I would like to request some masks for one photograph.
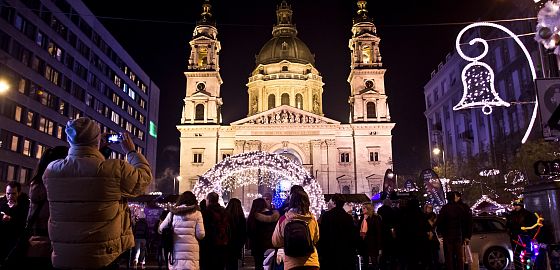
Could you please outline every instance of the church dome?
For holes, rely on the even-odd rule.
[[[295,26],[292,22],[292,16],[293,12],[285,0],[277,7],[277,23],[272,30],[273,38],[268,41],[262,48],[256,58],[256,65],[276,63],[285,60],[296,63],[309,64],[314,65],[314,56],[304,42],[297,38],[297,30]]]
[[[275,36],[263,46],[256,58],[257,65],[275,63],[285,60],[296,63],[309,64],[314,65],[314,56],[305,43],[295,36]]]

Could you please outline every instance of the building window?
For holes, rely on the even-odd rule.
[[[15,166],[11,165],[8,165],[7,168],[7,175],[6,180],[9,181],[15,180]]]
[[[19,141],[19,136],[15,135],[12,135],[11,141],[10,150],[16,152],[18,151]]]
[[[343,152],[341,153],[340,154],[340,158],[339,162],[342,163],[349,163],[350,161],[350,153],[348,152]]]
[[[362,62],[367,64],[368,63],[372,63],[372,48],[369,46],[363,46],[362,51],[363,60]]]
[[[45,146],[41,144],[37,144],[37,150],[35,156],[35,158],[40,159],[42,155],[46,149],[46,147]]]
[[[202,157],[202,153],[194,153],[193,156],[193,163],[203,163]]]
[[[286,66],[282,66],[282,71],[286,72],[287,70],[288,72],[288,67]]]
[[[25,183],[28,179],[30,176],[30,169],[25,168],[21,168],[20,170],[19,181],[21,183]]]
[[[26,156],[31,156],[31,141],[30,141],[27,139],[25,139],[23,145],[22,154]]]
[[[223,153],[222,156],[222,160],[223,160],[231,156],[231,154],[227,153]]]
[[[379,161],[379,152],[369,152],[369,160],[370,162]]]
[[[350,194],[350,186],[345,185],[345,186],[342,187],[342,192],[340,193],[345,194]]]
[[[289,103],[289,94],[285,93],[284,92],[281,96],[281,105],[289,105],[290,101]]]
[[[275,107],[275,96],[274,94],[270,94],[268,97],[268,109],[271,109]]]
[[[32,111],[28,111],[27,113],[26,124],[28,126],[33,127],[34,117],[34,113]]]
[[[367,118],[376,118],[376,106],[374,102],[369,102],[366,104],[367,114]]]
[[[21,107],[17,105],[16,104],[15,110],[14,117],[13,119],[18,122],[21,122],[22,111],[22,107]]]
[[[205,109],[203,104],[197,104],[195,108],[195,120],[204,120],[204,109]]]
[[[296,108],[304,110],[303,109],[303,97],[300,93],[296,94]]]

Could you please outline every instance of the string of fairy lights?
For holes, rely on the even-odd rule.
[[[275,199],[279,198],[284,199],[287,197],[287,192],[292,185],[301,185],[309,196],[310,202],[310,209],[316,216],[320,216],[321,210],[326,209],[326,205],[323,197],[322,190],[319,184],[310,174],[305,168],[293,162],[289,159],[281,155],[259,151],[253,151],[232,156],[225,159],[216,165],[201,176],[193,189],[193,193],[196,195],[198,200],[202,200],[211,192],[215,192],[221,196],[225,192],[231,192],[242,186],[253,185],[262,185],[275,190],[277,195]],[[255,193],[250,195],[255,198]]]

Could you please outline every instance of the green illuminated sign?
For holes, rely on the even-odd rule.
[[[149,124],[149,133],[152,137],[157,138],[157,126],[153,123],[155,122],[150,121]]]

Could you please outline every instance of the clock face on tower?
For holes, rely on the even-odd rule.
[[[365,83],[366,88],[374,88],[374,84],[373,80],[367,80]]]
[[[197,83],[196,87],[198,91],[203,91],[205,88],[205,84],[203,83]]]

